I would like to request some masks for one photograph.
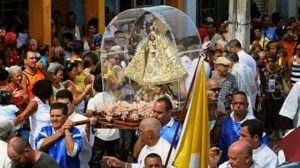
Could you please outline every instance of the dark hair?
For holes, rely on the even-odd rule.
[[[68,32],[64,33],[62,36],[62,38],[65,38],[71,41],[75,40],[74,39],[74,35],[72,33]]]
[[[73,102],[73,96],[72,92],[68,91],[70,90],[64,89],[63,90],[59,90],[56,94],[56,98],[57,100],[60,99],[65,99],[66,98],[70,100],[70,102]]]
[[[121,30],[118,30],[114,32],[114,35],[121,33],[125,33]]]
[[[216,23],[212,22],[210,22],[206,25],[211,26],[215,28],[217,28]]]
[[[53,94],[52,84],[51,81],[50,81],[46,79],[42,79],[44,80],[40,80],[36,82],[33,86],[32,90],[33,94],[41,99],[50,99]]]
[[[102,78],[102,76],[100,75],[96,77],[93,83],[93,87],[96,91],[97,92],[102,92],[103,90],[103,86],[102,81],[103,83]]]
[[[241,48],[241,42],[240,44],[239,40],[235,39],[232,39],[228,44],[228,46],[233,47]]]
[[[237,95],[241,95],[245,97],[247,101],[247,96],[245,92],[241,91],[235,91],[233,94],[233,96]]]
[[[276,24],[277,23],[282,19],[279,12],[274,12],[271,16],[273,24]]]
[[[53,19],[54,15],[59,14],[57,15],[61,16],[61,14],[59,10],[56,9],[52,12],[52,16],[51,16]]]
[[[55,102],[57,103],[53,103],[51,106],[51,110],[49,111],[56,110],[62,110],[63,114],[64,115],[68,115],[68,106],[66,104],[59,102]]]
[[[158,158],[161,164],[162,164],[162,161],[160,155],[159,155],[155,153],[152,153],[148,154],[145,158],[144,163],[146,163],[146,160],[149,158]]]
[[[40,55],[44,56],[47,54],[45,53],[49,51],[49,46],[45,44],[41,44],[43,45],[40,45],[38,50],[39,50]]]
[[[77,20],[76,15],[73,11],[69,11],[67,14],[66,18],[67,20],[70,16],[74,16],[75,20],[76,18]]]
[[[250,30],[254,30],[253,31],[258,29],[259,30],[261,31],[263,29],[259,26],[255,26]]]
[[[8,105],[12,103],[11,101],[13,97],[10,91],[6,89],[1,89],[0,92],[0,104],[3,105]]]
[[[90,26],[94,26],[97,30],[98,26],[98,19],[96,18],[91,18],[88,22],[87,26],[89,27]]]
[[[75,68],[77,68],[77,63],[73,62],[75,63],[69,62],[67,62],[65,67],[63,77],[64,75],[63,80],[64,81],[69,79],[69,73]]]
[[[83,64],[84,68],[91,67],[92,65],[96,65],[98,61],[98,59],[97,55],[93,52],[86,52],[88,53],[84,54],[83,59]]]
[[[276,56],[266,55],[265,57],[266,61],[268,59],[272,59],[274,62],[278,61],[278,57]]]
[[[231,61],[234,62],[239,62],[239,58],[237,54],[235,53],[234,53],[231,52],[227,54],[227,58]]]
[[[0,68],[0,81],[3,81],[8,80],[9,74],[5,69]]]
[[[169,98],[167,97],[162,97],[158,99],[155,101],[161,103],[159,102],[163,102],[165,105],[165,110],[169,112],[170,111],[173,109],[172,104]]]
[[[4,61],[5,56],[5,52],[4,51],[0,51],[0,59],[3,59]]]
[[[81,52],[83,51],[83,42],[80,40],[74,40],[72,46],[72,51],[76,54],[78,55],[82,53]]]
[[[262,140],[263,130],[264,130],[263,126],[259,120],[255,119],[251,119],[244,121],[241,125],[241,127],[243,127],[247,126],[249,128],[247,128],[249,133],[251,136],[252,137],[256,135],[258,136],[260,141]]]
[[[269,18],[271,17],[268,15],[264,15],[261,17],[261,21],[264,21],[266,17],[270,17]]]

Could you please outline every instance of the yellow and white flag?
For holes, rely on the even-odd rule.
[[[208,117],[208,107],[206,87],[206,82],[204,64],[203,59],[201,59],[199,64],[201,67],[197,69],[197,74],[194,83],[194,90],[192,96],[191,103],[188,110],[183,127],[181,138],[177,147],[176,155],[172,165],[177,168],[207,168],[209,160],[208,154],[210,146],[209,128]]]

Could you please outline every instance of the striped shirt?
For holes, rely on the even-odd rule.
[[[291,71],[291,82],[293,85],[298,81],[300,81],[300,67],[299,63],[298,65],[296,61],[297,55],[295,55],[293,61]]]
[[[229,108],[230,110],[231,102],[231,97],[234,92],[238,90],[237,82],[235,76],[229,73],[227,75],[222,81],[221,77],[214,71],[213,70],[211,79],[216,79],[220,84],[220,89],[221,87],[218,98],[219,101],[224,103],[226,109]]]

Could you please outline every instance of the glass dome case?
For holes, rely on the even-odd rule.
[[[117,100],[123,100],[129,102],[138,102],[143,101],[150,102],[162,96],[167,96],[174,100],[183,100],[189,88],[185,88],[185,81],[187,77],[188,67],[185,65],[183,57],[195,57],[199,56],[199,50],[201,43],[197,29],[192,20],[183,12],[175,8],[168,6],[156,6],[154,7],[140,8],[127,10],[117,15],[109,24],[106,29],[102,40],[101,63],[103,82],[103,90],[107,92],[111,92]]]

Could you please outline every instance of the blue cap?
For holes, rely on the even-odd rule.
[[[95,46],[101,46],[102,39],[102,35],[98,34],[95,34],[93,38],[93,42]]]

